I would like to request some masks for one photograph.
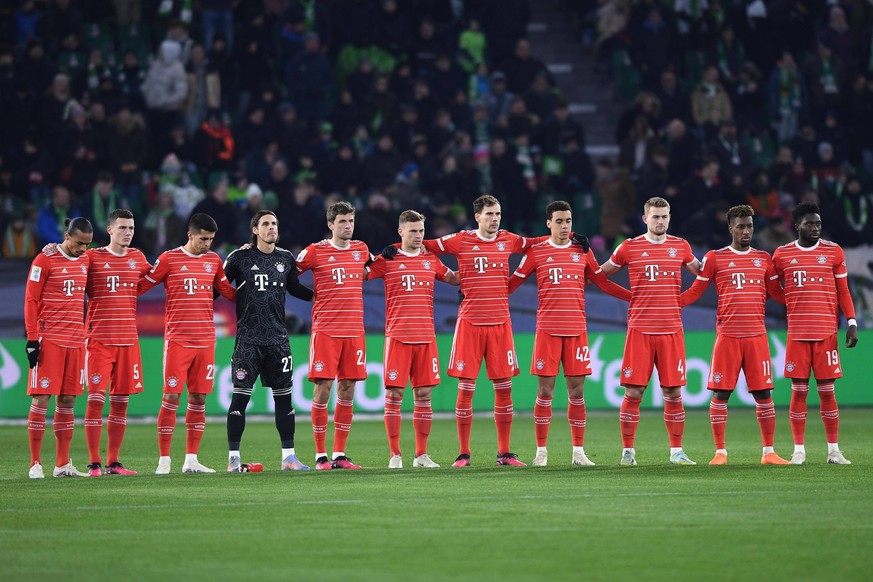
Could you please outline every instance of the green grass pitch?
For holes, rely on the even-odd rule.
[[[496,468],[494,421],[476,418],[473,429],[473,468],[451,469],[457,450],[454,420],[435,420],[429,450],[442,469],[412,469],[412,422],[403,421],[404,469],[389,472],[383,423],[360,420],[353,425],[347,453],[365,470],[285,474],[278,471],[278,440],[271,422],[249,423],[243,443],[243,460],[265,462],[264,474],[226,474],[225,422],[209,422],[199,458],[219,474],[153,476],[157,457],[154,425],[130,425],[121,460],[141,476],[27,480],[27,440],[24,426],[0,426],[0,560],[3,580],[80,579],[84,580],[225,579],[324,580],[702,580],[867,580],[873,559],[873,443],[870,409],[842,410],[841,445],[853,466],[826,466],[823,430],[816,409],[809,412],[806,466],[760,467],[760,443],[753,409],[733,409],[728,422],[729,467],[707,467],[713,451],[706,411],[689,412],[684,447],[698,467],[670,467],[666,434],[660,414],[643,412],[637,443],[638,467],[621,468],[617,412],[589,413],[585,450],[599,466],[587,468],[569,466],[569,430],[563,412],[556,411],[552,425],[549,468]],[[533,419],[519,415],[513,429],[513,448],[526,463],[534,457]],[[786,409],[778,410],[776,451],[786,457],[792,450]],[[311,463],[313,450],[308,418],[298,424],[298,456]],[[76,426],[72,456],[80,470],[87,464],[82,426]],[[181,470],[185,426],[180,418],[173,449],[174,471]],[[53,465],[54,441],[48,430],[43,452],[48,473]]]

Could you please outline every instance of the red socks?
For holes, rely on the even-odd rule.
[[[56,462],[55,467],[62,467],[70,463],[69,452],[74,430],[74,423],[73,408],[60,407],[56,406],[54,420],[54,431],[57,445]]]
[[[432,412],[431,400],[414,400],[413,422],[413,426],[415,433],[415,439],[416,457],[423,455],[427,452],[427,445],[432,423]]]
[[[839,412],[834,390],[834,382],[823,384],[817,386],[820,402],[820,412],[824,427],[827,443],[837,443],[839,430]]]
[[[196,404],[189,402],[187,406],[185,421],[186,423],[186,454],[197,454],[198,452],[205,428],[205,404]]]
[[[328,416],[327,403],[319,403],[313,401],[311,411],[313,435],[315,444],[315,452],[317,457],[322,456],[326,456],[326,430],[328,422]]]
[[[334,423],[335,427],[333,452],[345,452],[345,448],[353,418],[353,400],[343,400],[338,398],[336,402],[336,407],[334,413]]]
[[[536,447],[546,447],[552,415],[552,397],[548,397],[541,395],[537,395],[535,402],[534,413],[535,431]]]
[[[789,408],[789,415],[792,434],[795,445],[804,445],[805,428],[807,413],[807,407],[808,383],[792,382],[792,390]]]
[[[118,462],[120,450],[126,429],[127,412],[129,399],[129,395],[110,395],[110,409],[108,417],[107,434],[108,432],[107,465]]]
[[[494,417],[496,426],[498,445],[498,454],[504,454],[510,452],[510,445],[511,429],[513,417],[513,406],[511,394],[511,380],[503,380],[505,381],[494,382],[495,397],[494,412]]]
[[[475,388],[475,381],[466,379],[459,380],[455,414],[459,443],[459,450],[460,454],[470,455],[470,438],[472,419],[472,401]]]
[[[28,419],[28,434],[31,458],[31,466],[36,462],[41,462],[41,444],[44,436],[47,408],[31,403]]]
[[[86,411],[84,421],[84,428],[86,441],[89,457],[89,463],[101,463],[101,455],[100,455],[102,428],[102,415],[106,396],[104,392],[93,392],[88,394]]]
[[[641,398],[631,398],[625,394],[620,407],[620,424],[622,435],[622,444],[623,448],[633,448],[637,427],[639,423]]]
[[[571,445],[580,447],[584,446],[584,437],[587,413],[584,398],[575,399],[570,397],[568,400],[568,409],[567,413],[570,426],[571,438]]]
[[[162,401],[158,416],[158,434],[159,456],[170,456],[170,449],[176,422],[176,414],[179,403],[169,400],[165,396]]]
[[[771,397],[764,400],[756,402],[756,415],[760,428],[762,443],[763,447],[774,447],[775,424],[776,420],[775,408]]]
[[[722,449],[726,449],[726,440],[725,436],[728,413],[727,405],[728,401],[724,400],[720,400],[713,398],[710,402],[709,412],[710,416],[711,430],[716,450]]]
[[[401,455],[400,443],[401,423],[401,410],[402,399],[396,399],[390,394],[386,395],[384,414],[384,422],[391,455]]]

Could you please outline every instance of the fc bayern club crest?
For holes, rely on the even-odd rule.
[[[44,377],[39,380],[39,385],[41,389],[48,389],[50,386],[50,379],[46,377]]]
[[[762,265],[762,261],[759,259],[757,258],[753,260],[753,263],[755,267],[761,267]]]
[[[712,374],[712,381],[717,384],[721,382],[723,377],[721,373],[716,372]]]
[[[213,270],[213,264],[208,262],[204,264],[204,268],[206,272],[211,273]]]
[[[463,371],[465,367],[465,362],[460,360],[459,361],[455,363],[457,364],[455,366],[458,371]]]
[[[237,380],[244,380],[246,377],[247,373],[245,369],[239,368],[235,370],[235,376]]]
[[[795,363],[792,361],[788,361],[790,362],[786,362],[785,367],[786,372],[793,372],[795,368]]]
[[[324,362],[320,361],[316,361],[313,365],[313,369],[317,372],[321,372],[324,370],[325,366]]]
[[[827,262],[827,258],[823,255],[819,255],[817,258],[818,265],[819,264],[824,264]]]
[[[101,374],[97,373],[94,373],[91,377],[90,379],[92,384],[95,385],[99,385],[101,382],[102,378]]]
[[[627,367],[623,369],[623,374],[625,378],[630,378],[633,373],[633,371],[631,367]]]
[[[128,262],[129,267],[133,270],[136,270],[137,268],[137,264],[135,260],[134,259],[130,259]]]
[[[422,264],[423,268],[429,270],[431,266],[431,262],[427,260],[423,260],[421,264]]]
[[[87,267],[84,265],[83,264],[80,268],[84,274],[87,274]]]
[[[671,247],[667,249],[668,254],[671,258],[675,258],[677,255],[677,251],[676,249]]]
[[[539,358],[536,362],[536,368],[537,370],[541,370],[544,369],[545,365],[545,364],[544,360],[540,359]]]
[[[168,387],[172,388],[176,388],[178,386],[179,380],[175,377],[170,377],[167,379],[167,383]]]
[[[285,268],[285,265],[282,263],[277,263],[276,266],[276,270],[280,273],[284,272]]]
[[[504,251],[505,249],[505,242],[501,242],[498,242],[496,246],[499,251]]]
[[[399,375],[397,370],[391,370],[388,372],[388,376],[389,380],[393,381],[397,380],[397,379]]]
[[[570,257],[573,262],[580,262],[581,258],[579,254],[577,253],[571,253]]]
[[[359,261],[360,259],[361,253],[358,251],[353,251],[352,254],[352,256],[355,261]]]

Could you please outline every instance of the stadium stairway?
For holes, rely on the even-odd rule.
[[[613,98],[613,88],[595,74],[594,55],[583,53],[579,23],[566,9],[567,3],[563,0],[537,0],[531,3],[531,21],[528,27],[528,33],[532,46],[532,53],[545,62],[570,105],[570,111],[586,130],[587,150],[593,161],[606,156],[617,156],[618,148],[614,140],[614,129],[622,110],[622,104]]]

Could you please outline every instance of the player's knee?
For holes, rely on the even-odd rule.
[[[63,407],[69,407],[74,406],[75,402],[75,396],[71,395],[58,395],[56,399],[57,405]]]
[[[429,387],[422,387],[414,388],[413,390],[414,400],[431,400],[432,391],[433,387],[427,386]]]
[[[229,408],[229,412],[236,411],[244,413],[250,400],[250,395],[238,393],[234,393]]]
[[[731,391],[719,390],[713,390],[713,399],[721,401],[728,401],[731,395]],[[756,392],[753,393],[756,400],[759,400],[758,394],[760,393]]]
[[[758,402],[764,401],[770,399],[772,391],[768,390],[763,390],[761,391],[756,391],[752,392],[754,399]]]
[[[287,413],[292,411],[292,394],[286,394],[282,395],[273,395],[275,411],[279,412],[283,412]]]

